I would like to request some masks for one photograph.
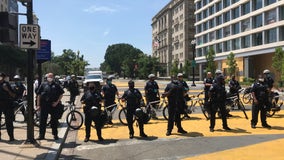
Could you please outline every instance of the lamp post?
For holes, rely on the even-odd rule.
[[[193,78],[191,87],[192,86],[196,86],[195,83],[195,64],[196,66],[195,57],[195,53],[196,41],[194,38],[191,42],[192,52],[192,64],[191,62],[192,66],[192,72]]]

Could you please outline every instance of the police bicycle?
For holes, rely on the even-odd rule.
[[[204,106],[204,98],[201,98],[200,95],[201,95],[205,92],[203,91],[199,93],[196,96],[194,95],[190,97],[189,98],[189,99],[183,113],[182,112],[183,117],[182,115],[181,119],[186,119],[184,118],[189,117],[188,114],[190,114],[196,111],[197,109],[198,111],[198,106],[200,107],[203,114],[207,120],[209,119],[209,115],[207,111]],[[163,112],[164,118],[167,119],[168,119],[168,105],[164,108]]]
[[[277,92],[273,92],[272,95],[272,99],[271,104],[272,104],[271,108],[267,111],[266,116],[269,117],[273,117],[271,116],[275,115],[275,113],[280,111],[283,104],[283,100],[278,99],[280,98],[280,96]]]
[[[251,89],[252,91],[252,87],[248,87],[244,89],[244,92],[242,98],[243,103],[248,104],[252,104],[253,99]]]
[[[26,112],[24,114],[23,116],[22,111],[24,108],[25,112],[27,108],[27,100],[24,98],[13,102],[14,112],[14,121],[17,122],[23,122],[25,120]],[[5,119],[5,117],[3,113],[1,116],[1,121],[0,123],[1,127],[5,125],[6,124]]]
[[[124,125],[128,125],[126,117],[127,113],[127,108],[125,106],[127,105],[123,106],[121,104],[122,108],[119,112],[119,116],[118,114],[120,122]],[[147,109],[146,109],[144,101],[142,100],[140,104],[140,109],[142,110],[144,114],[142,115],[145,115],[144,119],[144,123],[147,123],[151,118],[150,112],[147,112]],[[133,122],[135,122],[138,118],[135,114],[133,117]]]
[[[228,112],[232,110],[236,110],[236,108],[242,111],[246,119],[248,119],[248,117],[245,110],[246,110],[244,105],[240,99],[238,94],[233,94],[228,96],[227,96],[225,104],[226,108]],[[243,89],[241,89],[240,88],[239,93],[243,91]]]
[[[82,126],[84,121],[82,113],[76,110],[76,109],[80,109],[80,107],[76,107],[73,102],[67,101],[67,105],[65,105],[65,108],[66,110],[69,109],[69,113],[66,116],[66,122],[69,127],[75,130],[77,130]]]
[[[104,109],[101,116],[102,116],[104,123],[102,124],[106,125],[104,124],[109,124],[108,121],[109,123],[112,119],[114,112],[120,107],[124,108],[123,107],[120,101],[120,98],[118,98],[118,102],[108,106],[104,107]],[[109,108],[112,108],[110,111]]]

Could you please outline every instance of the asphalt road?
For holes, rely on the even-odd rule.
[[[150,120],[149,124],[145,124],[145,132],[150,137],[146,138],[140,138],[138,127],[134,127],[135,130],[134,139],[128,139],[128,128],[120,124],[118,120],[114,120],[114,124],[106,126],[101,130],[105,141],[101,142],[97,141],[96,131],[92,128],[91,135],[91,140],[85,143],[83,140],[85,135],[84,126],[79,131],[69,130],[66,140],[61,153],[60,159],[84,159],[121,160],[129,159],[133,160],[148,159],[190,159],[197,160],[201,159],[236,160],[244,159],[248,160],[253,159],[263,160],[269,159],[276,160],[283,160],[284,134],[284,122],[283,124],[284,113],[282,110],[273,117],[268,119],[268,123],[272,125],[272,129],[262,128],[260,123],[255,130],[250,127],[251,111],[247,110],[249,120],[245,119],[242,112],[236,111],[232,112],[233,117],[228,118],[228,124],[232,131],[224,131],[222,128],[221,120],[217,118],[215,132],[209,132],[209,123],[200,112],[192,113],[190,119],[182,121],[183,128],[189,132],[186,134],[180,134],[176,132],[176,128],[174,128],[171,136],[165,136],[166,131],[167,121],[161,117],[157,120]],[[127,87],[127,81],[114,81],[121,93]],[[202,88],[202,84],[198,84],[196,88],[191,88],[192,94],[198,93]],[[146,81],[136,81],[136,88],[143,89]],[[159,82],[161,92],[167,82]]]

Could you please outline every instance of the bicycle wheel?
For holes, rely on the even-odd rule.
[[[203,103],[201,105],[200,103],[201,110],[207,121],[208,119],[209,121],[209,116],[210,118],[208,111],[205,107]]]
[[[144,122],[145,124],[149,122],[151,118],[153,113],[152,114],[153,110],[151,109],[148,110],[146,107],[142,107],[140,108],[144,111],[143,112],[147,114],[147,118],[145,115],[146,119]],[[156,115],[155,111],[154,112]]]
[[[124,125],[127,125],[128,124],[126,118],[127,112],[126,108],[122,108],[119,112],[119,118],[120,122]]]
[[[167,121],[168,119],[168,105],[166,105],[163,109],[163,116]]]
[[[244,93],[242,98],[244,103],[247,104],[251,103],[251,93]]]
[[[24,116],[20,108],[18,108],[14,114],[15,118],[14,121],[17,122],[23,122],[25,119],[25,114]],[[24,107],[23,105],[22,107]]]
[[[272,117],[275,113],[276,111],[269,110],[268,112],[267,110],[266,116],[268,117]]]
[[[70,112],[69,112],[66,117],[66,121],[69,127],[75,130],[78,130],[83,124],[83,115],[78,111],[74,110]]]
[[[35,110],[34,113],[34,125],[37,127],[41,126],[40,125],[40,111],[39,110]]]
[[[5,126],[6,122],[5,124],[5,118],[4,114],[1,114],[1,116],[0,123],[1,127]]]
[[[238,104],[239,102],[238,106],[239,105],[238,107],[240,107],[238,108],[242,110],[244,114],[246,119],[248,119],[248,117],[245,111],[245,108],[242,102],[239,100]]]

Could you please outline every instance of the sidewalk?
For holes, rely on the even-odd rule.
[[[63,117],[59,120],[60,124],[58,128],[58,132],[59,140],[54,140],[51,132],[51,128],[47,127],[46,131],[45,140],[39,140],[41,141],[36,140],[37,144],[25,144],[27,137],[27,124],[22,122],[14,122],[14,135],[16,140],[12,142],[9,142],[9,138],[5,126],[1,129],[0,152],[0,159],[15,160],[31,159],[42,160],[53,160],[57,159],[61,151],[62,144],[63,144],[66,138],[68,132],[68,128],[65,119],[67,112],[64,112]],[[69,98],[69,93],[66,91],[61,102],[65,103]],[[39,128],[35,126],[34,129],[34,138],[36,139],[39,134]]]

